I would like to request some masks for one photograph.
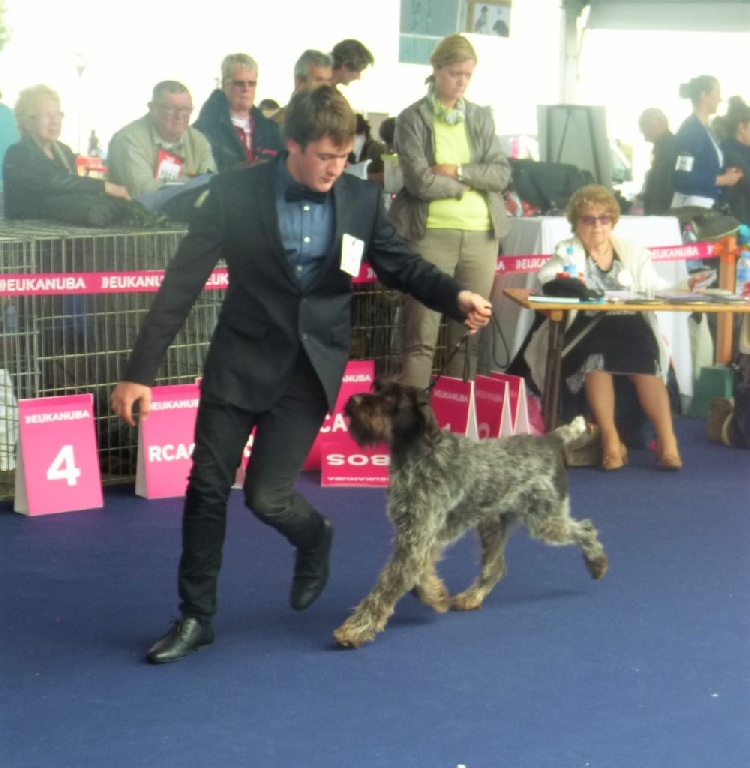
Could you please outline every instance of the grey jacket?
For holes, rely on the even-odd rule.
[[[430,169],[436,164],[433,115],[429,100],[426,96],[404,110],[397,118],[394,139],[394,145],[402,172],[404,184],[391,205],[389,214],[399,232],[411,242],[419,241],[425,233],[430,200],[461,197],[463,190],[460,181],[434,172]],[[462,165],[462,179],[486,198],[495,238],[504,236],[509,228],[502,195],[510,180],[511,174],[509,163],[502,151],[495,130],[491,109],[466,102],[466,123],[471,154],[471,163]]]

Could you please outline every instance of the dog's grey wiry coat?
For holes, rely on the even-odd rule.
[[[345,406],[351,436],[362,446],[387,443],[390,449],[390,482],[387,511],[396,531],[392,558],[382,571],[373,590],[334,634],[336,641],[344,647],[358,647],[384,629],[398,599],[410,590],[437,611],[477,609],[506,571],[504,548],[512,524],[525,524],[531,536],[551,545],[577,544],[582,549],[586,567],[593,578],[601,578],[607,570],[607,559],[591,521],[570,518],[567,475],[563,459],[563,446],[586,431],[582,417],[544,436],[521,435],[477,441],[439,429],[424,391],[394,382],[377,385],[372,393],[354,395]],[[483,547],[480,576],[467,590],[451,598],[434,568],[443,550],[471,527],[477,530]]]

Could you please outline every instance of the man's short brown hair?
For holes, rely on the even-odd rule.
[[[344,64],[350,69],[360,73],[369,66],[374,64],[374,56],[361,42],[355,39],[345,39],[336,44],[333,48],[331,54],[333,61],[333,68],[338,69]]]
[[[328,84],[313,90],[302,89],[295,92],[286,108],[282,131],[285,140],[291,140],[304,147],[327,136],[337,146],[343,146],[353,141],[356,131],[356,117],[349,103],[336,87]]]

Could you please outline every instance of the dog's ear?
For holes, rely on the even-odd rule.
[[[424,391],[413,387],[400,387],[397,393],[398,399],[392,420],[392,431],[394,435],[403,439],[412,440],[417,438],[424,434],[427,422],[425,411],[427,400]]]

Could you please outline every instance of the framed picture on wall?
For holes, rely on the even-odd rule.
[[[506,37],[510,36],[510,15],[512,0],[469,0],[468,8],[466,32],[493,36]]]

